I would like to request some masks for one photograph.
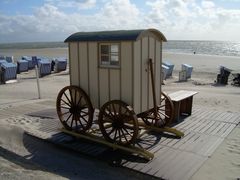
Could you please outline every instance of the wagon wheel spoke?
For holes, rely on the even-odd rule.
[[[61,90],[58,95],[57,100],[57,110],[58,116],[64,127],[68,130],[73,130],[79,133],[85,132],[91,127],[93,119],[93,116],[94,110],[88,96],[87,95],[82,89],[76,86],[67,86]]]
[[[78,120],[81,126],[84,127],[84,126],[79,116]],[[87,123],[87,122],[86,121],[86,123]]]
[[[72,128],[75,115],[73,114],[71,122],[71,128]]]
[[[79,106],[82,98],[84,96],[80,96],[78,101],[77,106]]]
[[[128,135],[132,137],[132,134],[128,132],[128,131],[124,126],[123,129]]]
[[[115,110],[115,106],[116,105],[112,104],[114,115],[117,115],[116,108]]]
[[[73,114],[70,114],[66,120],[65,123],[67,123],[67,122]]]
[[[73,99],[72,90],[73,89],[69,89],[70,99],[73,105],[75,104]]]
[[[110,113],[113,118],[114,115],[111,110],[111,109],[108,108],[110,107],[106,107],[106,109],[109,113],[109,115]]]
[[[71,104],[67,103],[65,100],[61,99],[61,101],[65,102],[64,103],[70,107],[71,107]]]
[[[117,129],[115,129],[115,132],[113,140],[116,141],[117,135]]]
[[[115,130],[115,128],[112,128],[112,130],[106,134],[111,135]]]
[[[68,100],[69,104],[72,104],[69,98],[66,94],[65,92],[63,93],[67,100]]]
[[[163,113],[160,111],[160,114],[167,118],[170,118],[167,114]]]
[[[69,107],[61,106],[62,110],[63,109],[71,110],[70,109]]]
[[[60,114],[63,116],[67,114],[71,114],[70,113],[68,110],[67,112]]]
[[[126,141],[128,141],[128,140],[123,130],[124,129],[120,129],[120,131],[121,131],[123,136]]]

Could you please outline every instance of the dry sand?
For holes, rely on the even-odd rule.
[[[0,175],[0,179],[101,179],[145,179],[143,175],[120,168],[113,168],[101,162],[87,158],[75,153],[60,149],[50,144],[26,136],[22,131],[26,128],[31,128],[31,121],[38,122],[36,118],[29,119],[19,112],[23,111],[24,104],[33,103],[38,96],[34,69],[32,71],[18,75],[18,79],[16,83],[0,85]],[[172,78],[168,79],[162,89],[168,93],[180,90],[192,90],[200,92],[194,98],[194,106],[203,106],[217,110],[233,112],[239,112],[240,108],[240,87],[230,86],[217,86],[213,84],[219,70],[219,65],[223,65],[240,73],[240,58],[199,55],[164,53],[163,60],[167,60],[175,64],[175,70]],[[240,128],[238,125],[220,146],[216,151],[198,171],[192,178],[193,180],[204,179],[235,179],[240,178]],[[54,106],[56,97],[60,89],[69,84],[69,78],[68,71],[57,74],[50,75],[40,79],[41,97],[45,100],[39,108],[44,108],[44,105],[49,106]],[[56,48],[52,49],[7,50],[0,50],[1,54],[12,55],[18,58],[24,55],[36,55],[49,57],[66,56],[68,51],[66,48]],[[187,63],[194,67],[192,78],[186,82],[178,83],[178,74],[182,63]],[[12,107],[19,108],[19,111],[14,112],[10,115],[1,113]]]

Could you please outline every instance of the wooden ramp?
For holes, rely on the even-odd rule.
[[[27,130],[27,133],[34,136],[86,154],[115,164],[163,179],[169,179],[173,180],[178,179],[189,179],[213,153],[225,138],[240,121],[240,113],[212,111],[204,108],[205,107],[195,107],[191,116],[188,117],[174,127],[182,131],[186,134],[182,139],[177,139],[170,135],[166,134],[144,134],[136,145],[146,149],[154,154],[153,160],[147,161],[139,157],[133,156],[120,151],[113,151],[109,148],[105,146],[84,140],[77,140],[74,138],[59,131],[62,126],[56,116],[56,112],[47,110],[45,110],[48,117],[44,118],[44,111],[29,114],[27,115],[42,117],[42,121],[35,128]]]

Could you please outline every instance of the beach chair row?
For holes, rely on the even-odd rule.
[[[50,60],[46,58],[34,56],[30,57],[31,56],[22,56],[22,58],[18,60],[17,61],[15,65],[13,58],[14,57],[10,57],[0,56],[0,84],[4,83],[9,80],[15,79],[17,78],[17,74],[19,74],[22,72],[27,72],[27,71],[32,69],[36,66],[38,67],[39,73],[39,77],[42,77],[51,74],[52,71],[57,72],[65,71],[67,67],[67,59],[62,57],[58,58],[53,58],[55,59]]]
[[[181,67],[181,71],[179,73],[179,81],[184,81],[190,78],[191,78],[192,70],[193,72],[193,67],[190,65],[186,64],[182,64]],[[174,66],[175,65],[167,61],[164,61],[162,64],[162,68],[163,80],[165,80],[170,77],[171,77],[173,72]]]

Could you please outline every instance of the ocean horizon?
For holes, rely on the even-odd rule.
[[[205,41],[195,40],[170,40],[168,41],[163,43],[163,50],[164,52],[177,53],[198,54],[210,55],[229,56],[235,56],[240,57],[240,42],[226,41],[211,41],[203,40]],[[52,48],[67,48],[67,44],[63,42],[23,42],[19,43],[0,43],[0,55],[1,53],[1,49],[31,49]]]

